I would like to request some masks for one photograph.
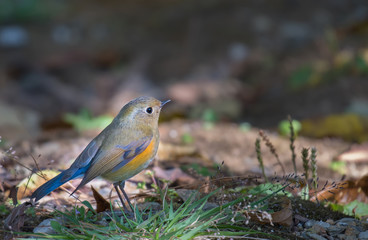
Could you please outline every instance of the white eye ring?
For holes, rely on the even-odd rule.
[[[146,107],[146,113],[151,114],[152,114],[153,110],[152,107],[148,107],[147,109]]]

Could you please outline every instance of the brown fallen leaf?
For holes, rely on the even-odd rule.
[[[364,203],[368,203],[368,175],[366,175],[361,178],[357,180],[347,180],[342,182],[329,184],[331,185],[324,186],[322,190],[318,192],[315,196],[310,199],[313,201],[331,201],[340,204],[346,204],[351,202],[357,200]]]
[[[275,223],[286,226],[290,226],[293,224],[292,213],[293,213],[292,210],[291,202],[288,198],[284,197],[282,202],[281,205],[282,209],[279,211],[275,212],[271,214],[274,223]]]
[[[6,240],[10,239],[9,240],[14,238],[14,232],[19,232],[24,225],[26,215],[25,213],[26,209],[27,209],[32,206],[32,203],[28,202],[26,202],[14,208],[7,218],[5,219],[4,224],[4,228],[11,232],[6,233],[4,239]]]
[[[110,210],[110,203],[104,198],[91,186],[91,187],[93,194],[94,197],[96,201],[96,211],[97,213],[104,212],[106,210]]]
[[[280,200],[282,200],[281,205],[282,209],[279,211],[273,213],[269,213],[260,211],[245,211],[244,214],[252,220],[260,223],[264,224],[268,223],[272,225],[277,224],[290,227],[293,223],[292,215],[293,211],[292,210],[291,201],[286,197],[285,197]]]

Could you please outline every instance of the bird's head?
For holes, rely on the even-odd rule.
[[[161,108],[171,100],[164,101],[160,101],[152,97],[143,96],[135,99],[131,101],[123,107],[117,117],[117,120],[124,125],[129,124],[136,127],[153,127],[157,126]]]

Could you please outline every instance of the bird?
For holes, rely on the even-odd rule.
[[[36,202],[70,180],[78,178],[83,179],[71,195],[86,184],[97,177],[101,177],[112,182],[114,187],[125,210],[128,210],[119,192],[120,189],[132,210],[134,211],[126,192],[124,191],[125,181],[148,167],[156,155],[159,144],[159,138],[158,121],[161,110],[164,105],[171,100],[160,101],[152,97],[144,96],[132,100],[124,106],[110,124],[88,144],[71,165],[70,167],[42,185],[34,191],[30,198]]]

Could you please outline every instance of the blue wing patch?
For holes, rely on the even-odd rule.
[[[148,146],[150,143],[152,138],[150,138],[146,137],[140,141],[137,141],[130,144],[126,146],[116,145],[117,148],[120,148],[125,150],[125,152],[121,158],[122,161],[114,167],[111,171],[111,173],[113,173],[121,168],[127,164],[138,155],[144,151]]]

